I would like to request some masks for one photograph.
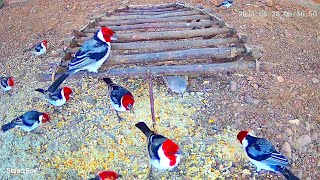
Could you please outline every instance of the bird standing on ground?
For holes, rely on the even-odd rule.
[[[150,130],[148,126],[143,122],[138,122],[135,126],[141,130],[146,136],[148,140],[148,150],[150,158],[150,162],[152,166],[150,169],[149,177],[152,173],[152,167],[154,167],[160,170],[171,170],[177,167],[182,157],[182,152],[178,145],[176,143],[169,139],[161,135],[157,134]]]
[[[67,71],[62,74],[59,78],[52,83],[48,89],[49,92],[52,93],[56,91],[56,90],[63,82],[66,78],[75,73],[82,70],[87,70],[88,72],[92,72],[97,73],[100,67],[105,61],[109,56],[111,49],[111,40],[115,40],[114,36],[113,38],[114,33],[112,30],[106,27],[102,27],[95,33],[94,37],[84,42],[71,60],[67,67]]]
[[[88,179],[91,180],[115,180],[119,178],[120,177],[122,176],[120,174],[119,176],[116,172],[112,171],[101,171],[103,172],[99,172],[97,176],[94,178]]]
[[[14,77],[0,77],[0,84],[1,88],[4,92],[8,92],[8,91],[12,90],[13,86],[14,86],[15,82],[13,78]]]
[[[125,111],[130,110],[128,111],[133,111],[134,99],[133,95],[128,90],[123,87],[112,82],[113,81],[109,78],[103,78],[103,79],[108,86],[108,88],[111,106],[115,109],[119,122],[122,118],[119,116],[118,112]]]
[[[42,55],[46,53],[48,48],[48,41],[46,40],[41,41],[40,43],[33,47],[28,49],[24,50],[24,52],[28,52],[29,51],[33,53],[34,55],[38,56]]]
[[[218,7],[223,6],[228,8],[232,6],[233,4],[233,0],[226,0],[217,6],[215,7]]]
[[[5,132],[15,127],[19,127],[23,130],[29,132],[33,131],[35,129],[40,125],[49,121],[50,119],[49,115],[46,113],[40,112],[33,110],[31,111],[29,111],[22,115],[14,119],[10,122],[6,124],[2,125],[1,129],[4,133]]]
[[[66,86],[67,87],[60,88],[55,91],[57,92],[51,93],[46,90],[42,89],[38,89],[34,90],[37,91],[45,95],[45,98],[48,99],[49,103],[53,105],[54,106],[61,106],[65,104],[70,98],[70,95],[74,92],[70,88]]]
[[[249,158],[249,159],[256,167],[258,172],[262,170],[263,169],[268,171],[277,172],[282,174],[289,180],[298,180],[300,179],[293,175],[291,171],[290,171],[286,168],[289,164],[288,159],[283,155],[280,152],[276,151],[275,147],[268,141],[265,139],[256,137],[252,134],[247,131],[242,131],[238,133],[237,138],[243,146],[245,152]]]
[[[167,85],[173,92],[181,94],[182,98],[183,96],[183,94],[186,90],[188,83],[187,79],[183,76],[163,76],[163,78]]]

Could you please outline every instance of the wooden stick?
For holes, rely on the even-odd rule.
[[[121,16],[117,16],[116,14],[112,16],[104,16],[100,18],[100,21],[117,21],[121,20],[136,19],[144,19],[157,18],[172,17],[193,15],[197,15],[201,14],[197,11],[185,11],[181,12],[175,12],[162,14],[156,15],[139,15]]]
[[[176,22],[191,21],[195,20],[208,19],[208,16],[204,15],[193,15],[191,16],[187,15],[187,16],[169,17],[161,18],[139,19],[135,19],[116,21],[102,21],[97,23],[98,26],[113,26],[118,25],[116,26],[123,25],[128,25],[137,24],[150,23],[169,22]]]
[[[236,38],[219,38],[217,39],[201,39],[197,40],[191,39],[192,40],[170,41],[166,42],[160,41],[152,41],[147,43],[145,42],[122,43],[112,43],[112,47],[111,45],[112,50],[154,50],[158,51],[171,50],[176,50],[188,48],[197,48],[214,46],[230,44],[237,43],[239,40]],[[70,53],[74,54],[78,51],[80,47],[79,47],[69,50]]]
[[[146,6],[143,7],[143,6],[138,7],[136,6],[137,7],[131,6],[128,8],[138,10],[150,9],[155,8],[159,9],[163,8],[174,7],[175,5],[171,3],[169,4],[156,5]]]
[[[107,63],[108,65],[125,64],[148,63],[149,63],[178,60],[193,59],[203,59],[212,58],[219,59],[228,58],[232,58],[240,54],[245,51],[245,49],[231,48],[203,48],[199,49],[191,49],[175,51],[163,52],[148,53],[142,54],[122,55],[118,55],[112,56],[109,59]]]
[[[68,79],[79,79],[84,76],[88,75],[92,77],[100,78],[105,77],[124,77],[131,76],[129,77],[136,76],[145,77],[147,70],[150,70],[152,76],[174,75],[178,75],[207,74],[219,72],[227,72],[243,70],[250,69],[255,69],[256,67],[254,61],[237,61],[233,62],[214,64],[205,64],[183,65],[166,66],[146,67],[122,68],[116,69],[112,69],[108,71],[99,71],[99,73],[93,73],[79,72],[69,77]],[[47,81],[51,80],[51,74],[39,74],[38,79],[41,82]],[[56,74],[57,79],[62,74]],[[260,67],[264,64],[260,62]]]
[[[150,29],[159,28],[168,28],[172,29],[181,28],[188,28],[205,27],[209,27],[214,25],[217,23],[207,20],[203,20],[205,21],[195,22],[168,22],[152,23],[136,24],[132,25],[112,26],[108,26],[108,28],[109,28],[116,32],[121,31],[133,30],[138,29],[146,30]],[[88,33],[95,33],[101,26],[90,29],[87,29],[83,32]]]
[[[155,130],[156,121],[154,109],[154,104],[153,89],[153,84],[152,80],[153,78],[151,74],[149,68],[147,71],[147,76],[149,84],[149,91],[150,105],[152,118],[153,124],[153,129]]]
[[[169,13],[174,12],[182,12],[190,10],[186,8],[184,9],[179,9],[172,11],[156,12],[139,12],[123,13],[116,13],[117,16],[122,16],[137,15],[156,15]]]
[[[131,33],[120,33],[116,34],[117,41],[113,41],[116,42],[124,42],[140,41],[161,40],[165,40],[184,39],[198,37],[208,36],[220,34],[226,34],[233,31],[229,28],[206,28],[204,29],[184,30],[180,30],[156,32],[151,32]],[[91,36],[87,36],[89,37],[83,37],[75,40],[76,43],[81,43],[93,37]]]
[[[173,7],[168,7],[166,8],[158,8],[142,9],[136,9],[132,8],[126,9],[121,10],[120,12],[130,13],[135,12],[158,12],[173,11],[181,8]]]

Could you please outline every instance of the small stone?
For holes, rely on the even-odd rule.
[[[275,138],[279,139],[283,138],[282,134],[279,134],[275,136],[277,137]]]
[[[302,178],[303,172],[301,169],[297,174],[297,176],[300,180]]]
[[[286,128],[288,129],[284,129],[286,130],[284,131],[287,136],[292,136],[293,134],[292,130],[290,128]]]
[[[234,81],[230,81],[230,90],[234,92],[235,91],[237,90],[237,83]]]
[[[258,89],[259,86],[256,84],[251,84],[251,87],[252,85],[254,89]]]
[[[87,99],[87,102],[90,104],[95,105],[97,102],[98,101],[91,96],[90,95]]]
[[[252,81],[254,78],[252,76],[248,76],[247,79],[248,81]]]
[[[315,141],[318,139],[318,133],[317,132],[313,132],[311,136],[311,139]]]
[[[282,146],[281,151],[287,158],[291,159],[292,157],[292,153],[290,144],[287,142],[285,142]]]
[[[273,5],[273,1],[271,0],[265,0],[265,2],[268,7],[272,7]]]
[[[260,101],[253,98],[247,93],[246,93],[244,97],[245,102],[250,103],[248,104],[253,104],[257,105],[259,102]]]
[[[317,78],[313,78],[311,79],[314,84],[320,83],[319,82],[319,80]]]
[[[281,84],[284,80],[285,79],[281,76],[277,76],[277,79]]]
[[[79,150],[80,146],[78,144],[75,143],[71,144],[71,145],[69,149],[71,152],[74,152]]]
[[[299,125],[300,122],[299,119],[292,119],[294,120],[289,120],[288,123],[292,124]]]
[[[320,167],[320,160],[318,160],[317,165],[317,167]]]
[[[306,131],[310,131],[311,129],[311,127],[309,123],[307,122],[305,122],[305,129]]]
[[[303,135],[299,137],[296,142],[297,142],[298,146],[302,147],[307,145],[311,143],[311,141],[312,141],[310,136],[308,135]]]

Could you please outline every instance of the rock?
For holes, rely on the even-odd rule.
[[[317,165],[317,167],[320,167],[320,160],[318,160]]]
[[[290,128],[286,128],[288,129],[284,129],[286,130],[284,131],[287,136],[292,136],[293,134],[292,130]]]
[[[291,159],[292,157],[291,145],[287,142],[286,142],[282,145],[281,150],[281,151],[287,158]]]
[[[320,83],[319,82],[319,80],[317,78],[313,78],[311,79],[314,84]]]
[[[257,105],[259,102],[259,100],[252,98],[247,92],[244,97],[245,102],[250,103],[248,104],[253,104]]]
[[[256,84],[251,84],[251,87],[252,85],[254,89],[258,89],[259,86]]]
[[[311,127],[309,123],[307,122],[305,122],[305,129],[306,131],[310,131],[311,129]]]
[[[90,104],[95,105],[97,102],[98,101],[91,96],[90,95],[87,99],[87,102]]]
[[[277,79],[281,84],[284,80],[285,79],[281,76],[277,76]]]
[[[252,76],[248,76],[247,79],[248,81],[252,81],[254,78]]]
[[[315,141],[318,139],[318,133],[317,132],[313,132],[311,136],[311,138],[314,142]]]
[[[276,138],[279,139],[283,138],[282,134],[278,134],[277,133]]]
[[[301,147],[302,147],[307,145],[311,143],[312,140],[310,136],[308,135],[303,135],[299,137],[296,141],[296,142],[300,148]]]
[[[80,146],[78,144],[74,143],[72,143],[69,149],[71,152],[74,152],[79,150]]]
[[[299,119],[292,119],[294,120],[289,120],[288,123],[292,124],[299,125],[300,122]]]
[[[268,7],[272,7],[273,5],[273,0],[265,0],[265,2]]]
[[[234,81],[230,81],[230,90],[234,92],[235,91],[237,90],[237,83]]]

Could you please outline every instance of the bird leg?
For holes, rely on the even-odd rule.
[[[152,180],[152,167],[151,165],[148,176],[147,175],[147,179]]]
[[[120,117],[120,116],[118,112],[118,111],[115,110],[117,116],[120,123],[123,119],[124,118]]]

